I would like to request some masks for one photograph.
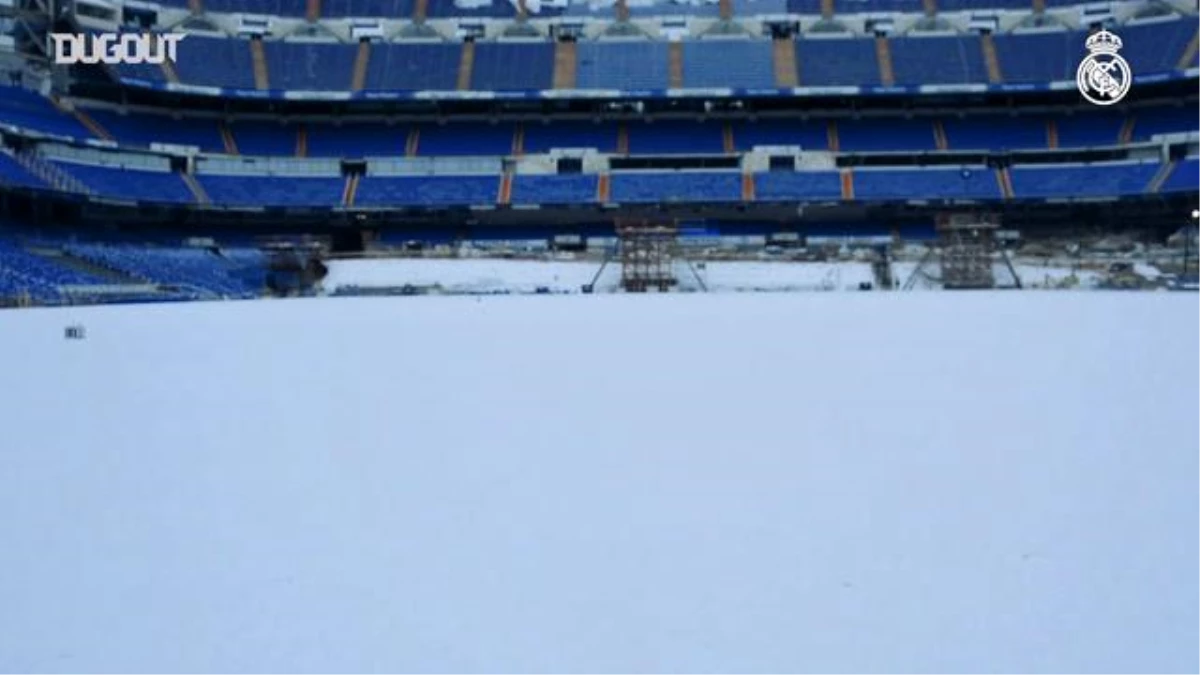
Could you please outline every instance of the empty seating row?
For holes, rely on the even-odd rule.
[[[63,251],[98,265],[151,283],[200,289],[226,297],[252,297],[259,295],[265,283],[265,261],[261,253],[255,250],[227,256],[212,250],[196,248],[169,248],[125,244],[68,243],[63,245]]]
[[[407,18],[414,15],[415,0],[321,0],[320,15],[327,18],[358,17]],[[517,14],[517,6],[513,0],[492,0],[461,2],[453,0],[429,0],[425,15],[431,18],[511,18]],[[277,16],[304,17],[308,9],[308,0],[202,0],[201,5],[206,11],[215,12],[265,14]],[[748,17],[790,13],[814,15],[821,14],[825,8],[820,0],[743,0],[735,7],[738,15]],[[720,12],[716,3],[696,3],[677,0],[659,0],[630,3],[636,16],[675,16],[714,17]],[[614,12],[610,3],[598,3],[579,0],[553,4],[527,0],[527,11],[538,17],[569,16],[611,18]],[[911,0],[835,0],[829,3],[835,14],[921,11],[922,5]],[[939,0],[936,6],[942,12],[992,9],[1029,10],[1034,6],[1030,0]],[[1083,0],[1047,0],[1045,4],[1053,7],[1083,4]],[[189,8],[189,0],[155,0],[160,5]]]
[[[6,301],[27,294],[36,302],[53,302],[61,299],[61,287],[104,283],[101,279],[55,263],[51,259],[28,251],[20,243],[0,235],[0,301]]]
[[[196,178],[214,205],[232,207],[334,207],[346,204],[357,208],[454,207],[482,206],[506,203],[525,205],[586,204],[602,201],[627,204],[740,202],[746,200],[765,202],[797,202],[847,199],[863,201],[900,201],[912,199],[982,200],[1003,198],[1002,177],[995,171],[979,165],[950,167],[898,168],[861,167],[850,171],[768,171],[745,176],[737,170],[644,171],[612,171],[605,193],[598,175],[515,175],[506,197],[505,181],[499,174],[453,175],[364,176],[355,182],[339,176],[302,177],[199,174]],[[1015,198],[1066,198],[1135,196],[1151,190],[1156,178],[1166,180],[1160,190],[1197,190],[1194,157],[1169,168],[1148,160],[1086,164],[1018,165],[1009,170]],[[164,180],[183,181],[178,175],[140,170],[63,165],[91,187],[98,197],[174,203],[195,202],[186,188],[173,191]]]
[[[45,182],[31,174],[12,156],[0,150],[0,186],[6,185],[20,187],[43,188],[47,187]]]
[[[65,162],[54,162],[61,170],[79,180],[96,195],[108,198],[141,201],[180,203],[193,203],[195,198],[179,174],[168,171],[138,170],[134,172],[118,168]]]
[[[1149,140],[1156,135],[1200,130],[1192,102],[1175,105],[1134,109],[1127,112],[1108,109],[1081,110],[1055,115],[1032,114],[1020,115],[986,114],[907,118],[892,116],[829,119],[765,118],[757,121],[703,122],[672,120],[597,123],[589,121],[528,122],[522,123],[452,122],[444,124],[387,124],[379,122],[318,122],[285,124],[279,121],[238,121],[226,125],[226,136],[216,120],[145,114],[122,115],[108,110],[93,110],[88,114],[122,146],[149,147],[156,142],[192,146],[209,153],[233,152],[249,156],[369,157],[501,156],[544,153],[556,148],[589,148],[606,153],[626,152],[632,155],[708,154],[748,151],[760,146],[797,146],[804,150],[855,152],[903,152],[945,150],[1004,150],[1093,147]],[[32,130],[55,126],[57,122],[33,120]],[[82,126],[73,133],[81,137],[91,136]],[[17,117],[12,123],[23,126],[26,119]]]
[[[611,90],[660,90],[670,88],[771,88],[786,85],[776,80],[777,62],[771,40],[758,38],[686,40],[679,44],[678,82],[672,78],[671,44],[661,40],[630,39],[579,42],[575,50],[573,88]],[[978,35],[871,38],[844,34],[814,34],[794,41],[794,69],[800,86],[927,85],[990,83],[984,44]],[[361,88],[366,91],[451,91],[464,87],[478,91],[548,90],[554,87],[556,44],[542,40],[482,41],[469,44],[443,42],[385,43],[369,46]],[[353,88],[358,44],[267,40],[262,43],[268,89],[347,92]],[[1072,80],[1085,51],[1086,31],[1058,30],[997,34],[994,39],[998,83],[1033,84]],[[180,43],[175,70],[184,84],[256,89],[251,41],[192,35]],[[1125,42],[1124,55],[1137,75],[1167,73],[1196,64],[1188,45],[1197,33],[1195,17],[1178,17],[1117,27]],[[168,74],[163,68],[123,66],[122,74],[133,79],[166,81]]]

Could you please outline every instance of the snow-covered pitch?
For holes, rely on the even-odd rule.
[[[450,297],[269,301],[0,311],[0,671],[1043,671],[1196,671],[1198,667],[1198,305],[1191,294],[982,292]],[[64,340],[64,326],[84,325],[86,340]]]

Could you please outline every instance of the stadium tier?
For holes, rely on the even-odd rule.
[[[836,170],[749,171],[715,170],[615,170],[596,175],[520,174],[368,175],[364,176],[224,174],[201,172],[194,175],[196,189],[189,189],[189,176],[169,170],[88,165],[56,160],[52,164],[76,179],[96,198],[237,208],[290,207],[380,209],[493,207],[508,204],[548,205],[770,203],[840,202],[983,201],[1004,199],[1004,182],[1011,181],[1012,199],[1062,199],[1132,196],[1195,189],[1196,158],[1175,161],[1120,161],[1079,164],[1015,165],[1006,170],[977,165],[926,167],[866,167]],[[0,176],[15,185],[52,190],[10,159],[0,160]]]
[[[0,223],[0,299],[24,296],[40,304],[108,302],[141,302],[225,298],[230,299],[259,297],[266,283],[266,261],[261,251],[250,248],[197,248],[181,246],[179,242],[156,244],[105,241],[73,242],[57,237],[17,237],[4,234]]]
[[[427,0],[322,0],[318,4],[305,0],[156,0],[153,5],[214,13],[250,14],[300,18],[311,16],[330,19],[351,17],[370,18],[486,19],[510,20],[520,13],[520,3],[510,0]],[[815,16],[913,12],[923,10],[922,3],[910,0],[740,0],[733,7],[739,17],[776,16],[787,14]],[[527,0],[523,3],[526,14],[533,19],[575,18],[584,19],[611,19],[615,14],[612,2],[595,2],[588,0],[559,0],[552,2]],[[677,0],[638,0],[628,3],[631,13],[638,17],[670,17],[715,18],[720,15],[720,3]],[[940,12],[954,12],[988,10],[1031,10],[1037,5],[1031,0],[939,0],[934,4]],[[1042,6],[1051,8],[1085,4],[1086,0],[1045,0]]]
[[[1049,83],[1073,81],[1088,32],[1062,29],[1001,33],[992,36],[929,34],[869,38],[847,33],[816,33],[780,42],[745,36],[668,41],[643,39],[593,40],[557,44],[543,39],[355,43],[220,37],[193,35],[181,42],[174,70],[140,65],[118,67],[124,82],[133,85],[198,92],[195,87],[220,87],[227,95],[260,97],[265,92],[374,98],[434,92],[482,92],[538,95],[556,90],[590,90],[660,92],[671,90],[712,90],[764,91],[776,89],[847,87],[860,90],[960,86],[1007,88],[1047,87]],[[1125,45],[1124,54],[1137,78],[1149,80],[1178,76],[1197,65],[1195,17],[1177,16],[1119,26]],[[260,45],[264,56],[258,63],[253,55]]]
[[[81,108],[73,113],[55,107],[50,100],[25,90],[0,87],[0,124],[24,131],[76,139],[112,140],[127,148],[148,148],[157,143],[197,148],[200,152],[252,156],[352,158],[400,156],[421,157],[502,156],[544,153],[556,149],[586,149],[626,155],[724,154],[748,151],[760,146],[796,146],[806,150],[835,150],[845,152],[901,152],[947,150],[1004,150],[1103,147],[1148,140],[1158,135],[1195,129],[1195,107],[1185,102],[1117,111],[1096,108],[1053,113],[1005,114],[880,115],[860,117],[765,117],[753,122],[742,120],[700,122],[666,119],[655,121],[601,122],[581,121],[397,123],[341,121],[334,122],[232,121],[142,113],[122,114],[110,108]]]

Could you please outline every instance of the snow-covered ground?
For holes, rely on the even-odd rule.
[[[369,288],[440,285],[447,292],[465,293],[510,292],[532,292],[541,287],[557,292],[579,292],[583,285],[595,282],[596,291],[616,290],[620,280],[620,263],[610,263],[601,270],[601,262],[485,259],[410,259],[332,260],[323,287],[330,293],[349,287]],[[750,262],[709,262],[691,267],[684,263],[677,264],[676,272],[681,287],[687,290],[732,291],[838,290],[857,289],[859,282],[873,280],[869,263],[834,263]]]
[[[1198,324],[1195,295],[1031,292],[612,295],[327,299],[0,311],[0,671],[1050,671],[1195,672],[1198,668]],[[63,327],[84,324],[87,340],[64,341]]]
[[[330,294],[356,287],[364,289],[410,286],[419,287],[439,287],[448,293],[531,293],[541,288],[558,293],[578,293],[583,285],[595,282],[596,292],[617,290],[620,279],[620,265],[614,261],[601,269],[600,261],[518,260],[478,258],[454,259],[393,258],[331,261],[323,287]],[[682,290],[706,290],[712,292],[787,291],[826,291],[857,290],[862,282],[874,282],[870,264],[864,262],[710,261],[705,263],[678,263],[675,271]],[[1096,271],[1017,260],[1013,266],[1026,288],[1096,288],[1104,278]],[[897,283],[903,287],[918,266],[918,261],[895,261],[891,267]],[[1010,270],[1005,264],[995,263],[995,276],[998,286],[1015,287]],[[1149,279],[1157,278],[1160,274],[1154,266],[1140,262],[1136,268],[1138,274]],[[937,288],[941,285],[927,277],[919,277],[912,287],[921,290]],[[925,270],[935,280],[939,272],[935,262]]]

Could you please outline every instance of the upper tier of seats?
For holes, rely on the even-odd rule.
[[[463,88],[475,91],[540,91],[558,89],[646,90],[724,88],[755,89],[792,86],[784,73],[795,72],[798,86],[942,85],[951,84],[1041,84],[1073,80],[1078,63],[1085,54],[1086,31],[1055,30],[1047,32],[997,34],[994,38],[996,72],[987,67],[988,44],[977,35],[914,35],[875,39],[849,35],[801,37],[780,51],[766,38],[689,39],[675,46],[662,40],[581,41],[573,51],[547,41],[374,43],[363,54],[362,92],[454,91]],[[252,44],[250,40],[192,35],[180,43],[175,72],[143,65],[120,67],[122,78],[164,86],[176,74],[181,84],[253,89],[345,92],[354,89],[359,44],[263,40],[265,81],[256,81]],[[1139,77],[1179,72],[1197,64],[1195,16],[1117,27],[1125,45],[1123,54]],[[672,66],[675,47],[679,49],[677,71]]]
[[[193,5],[210,12],[262,14],[289,17],[306,17],[310,10],[310,2],[305,0],[153,0],[163,6],[190,9]],[[413,0],[320,0],[318,16],[326,18],[358,17],[407,18],[418,16],[423,4]],[[423,5],[426,18],[513,19],[519,11],[516,0],[429,0]],[[689,0],[629,0],[630,13],[636,17],[684,16],[695,17],[715,17],[719,15],[719,6],[715,0],[696,2]],[[529,15],[535,18],[571,17],[608,19],[614,16],[613,3],[584,0],[559,0],[553,3],[527,0],[525,4]],[[821,15],[826,9],[820,0],[738,0],[733,7],[736,15],[744,17],[792,14]],[[885,12],[921,12],[925,5],[914,0],[832,0],[827,6],[837,15]],[[987,9],[1031,10],[1036,6],[1032,0],[937,0],[935,6],[939,11],[948,12]],[[1045,7],[1055,7],[1084,4],[1086,0],[1044,0]]]

